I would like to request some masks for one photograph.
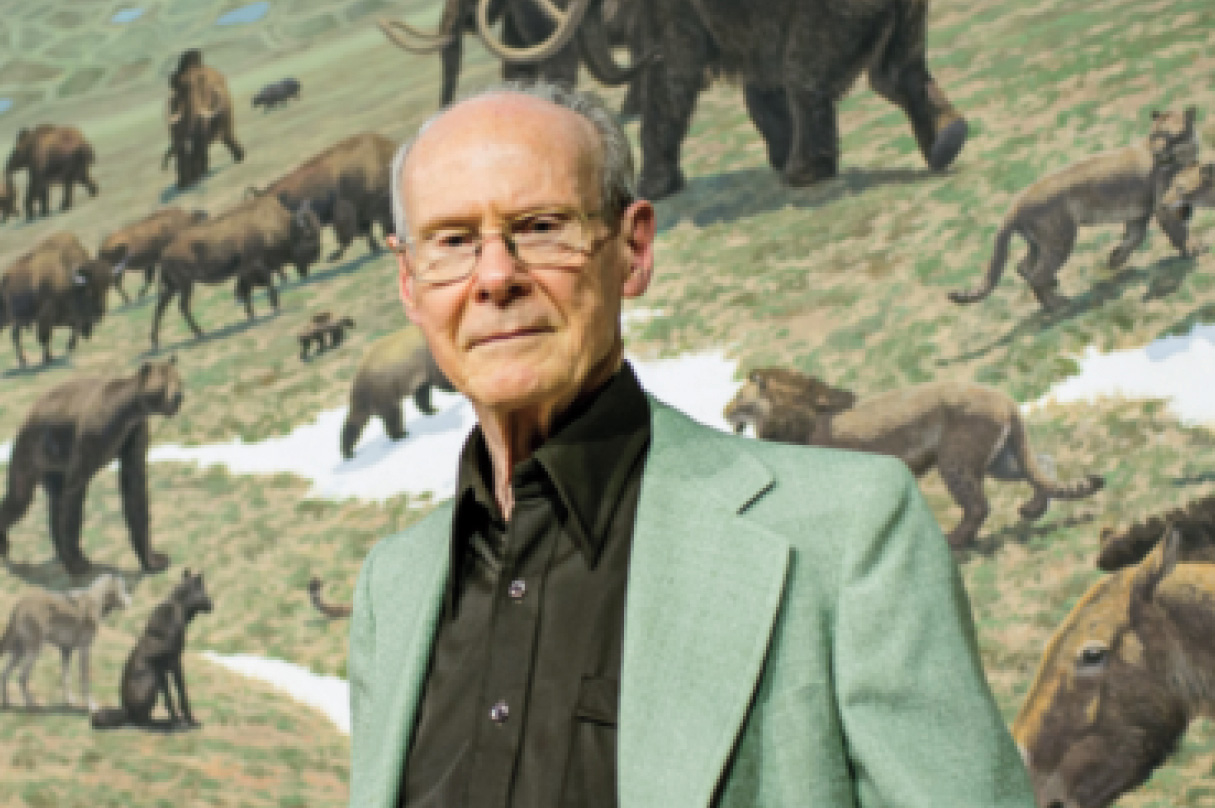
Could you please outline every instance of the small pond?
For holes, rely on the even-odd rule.
[[[270,4],[262,0],[233,10],[224,14],[216,21],[215,25],[224,25],[243,24],[255,22],[263,18],[269,10]]]
[[[0,115],[8,111],[12,106],[13,102],[11,98],[0,98]]]
[[[118,11],[111,17],[110,22],[114,23],[123,24],[131,22],[137,19],[143,15],[145,10],[142,8],[126,8]]]

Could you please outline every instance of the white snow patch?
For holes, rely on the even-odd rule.
[[[437,411],[434,416],[422,416],[410,399],[404,406],[408,437],[396,443],[387,438],[378,419],[373,419],[364,431],[353,459],[347,462],[340,456],[339,437],[346,411],[345,407],[321,412],[313,422],[300,426],[288,435],[249,444],[237,441],[197,447],[164,445],[151,448],[150,461],[182,461],[210,465],[221,464],[240,474],[268,474],[288,472],[313,481],[312,497],[339,499],[350,497],[381,501],[402,493],[417,495],[428,493],[442,500],[454,492],[458,453],[477,419],[471,405],[460,395],[435,392],[432,401]],[[703,423],[725,431],[729,428],[721,412],[738,387],[733,380],[734,366],[719,350],[654,361],[631,360],[644,389]]]
[[[11,441],[0,444],[0,463],[7,463],[11,456],[12,446],[12,442]]]
[[[1080,372],[1059,382],[1042,398],[1028,405],[1030,410],[1051,402],[1091,401],[1102,396],[1167,399],[1176,415],[1185,423],[1215,423],[1215,326],[1200,325],[1184,336],[1166,336],[1143,347],[1102,353],[1089,345],[1079,359]]]
[[[346,680],[333,676],[319,675],[302,666],[285,661],[248,654],[225,655],[205,650],[201,655],[206,659],[244,676],[268,683],[285,692],[301,703],[317,709],[333,722],[342,733],[350,734],[349,685]]]

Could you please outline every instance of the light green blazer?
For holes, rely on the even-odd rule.
[[[641,488],[628,576],[618,728],[618,788],[620,808],[829,808],[893,806],[912,808],[1034,808],[1028,777],[984,680],[965,592],[939,528],[903,464],[885,457],[753,441],[711,430],[651,398],[652,441]],[[448,577],[451,505],[446,503],[420,523],[375,545],[365,561],[356,586],[348,662],[352,708],[351,807],[393,808]]]

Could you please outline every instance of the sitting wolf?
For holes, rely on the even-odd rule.
[[[1051,499],[1077,499],[1089,496],[1104,487],[1103,478],[1095,475],[1071,485],[1061,485],[1042,470],[1032,448],[1016,402],[1001,392],[985,386],[950,381],[927,383],[878,395],[856,406],[856,396],[793,370],[768,368],[751,371],[748,380],[725,409],[725,417],[739,433],[751,425],[760,439],[866,451],[901,458],[917,477],[936,466],[952,497],[963,510],[963,518],[947,536],[951,546],[958,549],[973,542],[990,509],[982,487],[986,474],[1001,480],[1024,480],[1034,488],[1033,498],[1019,509],[1026,520],[1042,517]]]
[[[13,656],[0,675],[0,698],[4,707],[9,707],[8,680],[14,668],[20,667],[19,680],[27,707],[35,707],[36,703],[29,689],[29,676],[43,645],[48,642],[59,647],[62,661],[62,680],[64,705],[77,706],[69,690],[70,659],[73,652],[78,650],[82,703],[92,709],[93,703],[90,697],[89,653],[102,619],[112,611],[129,606],[130,598],[123,578],[106,572],[97,577],[89,587],[61,592],[36,590],[21,597],[14,608],[7,627],[0,641],[0,654],[9,653]]]
[[[1123,239],[1107,258],[1110,268],[1120,267],[1143,241],[1153,215],[1177,251],[1188,257],[1197,253],[1200,247],[1190,240],[1186,220],[1160,204],[1162,196],[1179,170],[1197,161],[1198,139],[1195,127],[1196,111],[1192,106],[1183,113],[1154,111],[1150,134],[1144,143],[1111,151],[1081,161],[1038,180],[1019,194],[996,237],[995,249],[982,284],[971,290],[949,292],[950,300],[963,305],[984,299],[997,285],[1008,256],[1011,235],[1020,234],[1030,246],[1026,257],[1018,264],[1017,272],[1028,282],[1041,307],[1052,311],[1067,302],[1057,291],[1057,273],[1072,254],[1079,226],[1107,223],[1125,223]]]
[[[129,655],[123,670],[121,685],[121,707],[101,709],[92,713],[91,724],[96,729],[107,729],[130,725],[149,727],[158,725],[151,718],[158,696],[162,694],[171,725],[176,726],[184,722],[189,727],[200,727],[191,712],[182,671],[181,659],[185,644],[185,634],[189,623],[198,612],[212,612],[213,605],[205,589],[202,574],[192,575],[188,569],[169,597],[157,606],[150,617],[142,635]],[[175,707],[169,686],[170,674],[174,679],[180,701],[180,715]]]

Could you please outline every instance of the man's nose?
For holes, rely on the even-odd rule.
[[[524,292],[529,279],[526,269],[513,253],[502,233],[492,231],[483,233],[478,263],[475,272],[476,293],[479,299],[492,300],[497,303],[502,303]]]

